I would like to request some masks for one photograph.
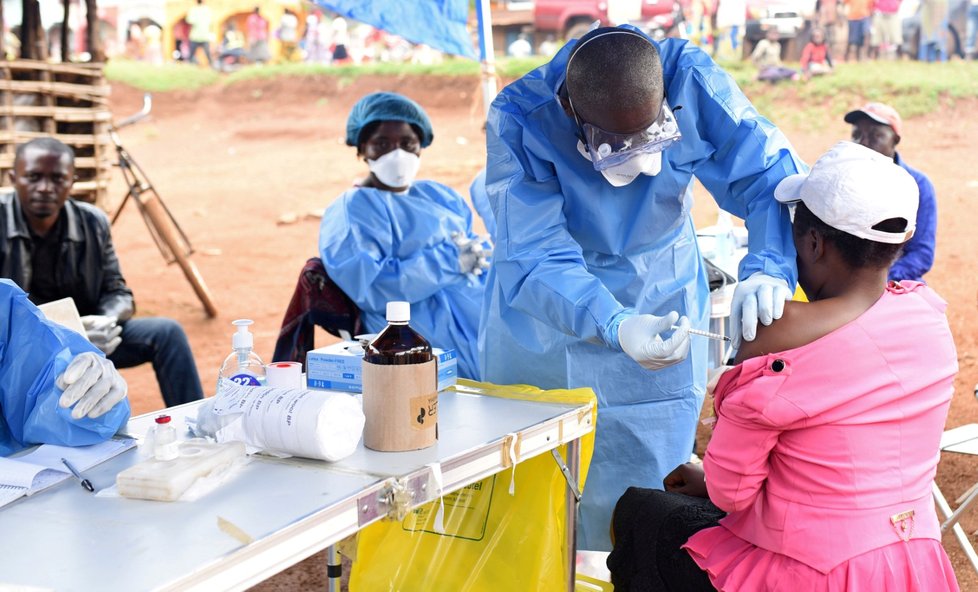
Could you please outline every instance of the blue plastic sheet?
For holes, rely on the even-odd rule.
[[[469,7],[469,0],[316,0],[316,4],[350,18],[373,26],[387,32],[398,35],[414,43],[425,44],[444,52],[472,59],[477,58],[470,33],[466,29]]]

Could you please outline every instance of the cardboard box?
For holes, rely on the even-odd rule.
[[[306,361],[307,387],[357,393],[362,392],[362,364],[363,350],[358,342],[346,341],[308,351]],[[440,391],[457,383],[457,356],[455,350],[444,351],[438,348],[432,348],[437,361],[438,375],[438,390]]]

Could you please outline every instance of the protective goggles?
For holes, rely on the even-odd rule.
[[[581,138],[590,155],[594,168],[600,171],[620,164],[639,154],[653,154],[661,152],[680,140],[682,136],[680,132],[674,114],[664,99],[660,111],[655,121],[643,130],[627,134],[621,134],[607,131],[589,123],[582,122],[571,105],[571,109],[578,125]]]

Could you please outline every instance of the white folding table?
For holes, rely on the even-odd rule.
[[[544,403],[481,395],[460,385],[439,395],[439,442],[429,449],[402,453],[380,453],[360,447],[352,456],[338,463],[256,456],[228,482],[197,501],[171,503],[96,496],[82,489],[74,479],[0,509],[0,584],[52,588],[60,591],[243,590],[334,544],[394,510],[390,493],[395,487],[408,492],[407,510],[435,499],[435,488],[429,485],[431,463],[440,462],[445,494],[505,469],[506,435],[520,434],[520,462],[567,443],[567,475],[576,484],[579,453],[578,440],[593,429],[590,405]],[[117,473],[140,460],[135,448],[85,473],[98,490],[113,485]],[[568,552],[573,553],[576,506],[572,489],[568,488]],[[156,413],[131,419],[127,430],[134,436],[146,434]],[[254,539],[245,545],[217,526],[221,517]],[[166,410],[177,419],[196,413],[197,402]],[[569,556],[568,588],[573,589],[575,561]]]

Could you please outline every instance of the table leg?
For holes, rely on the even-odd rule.
[[[576,525],[578,506],[578,501],[572,488],[568,486],[565,490],[566,508],[566,543],[568,558],[568,567],[569,571],[567,588],[568,592],[574,592],[576,577]],[[568,441],[566,449],[566,463],[571,477],[576,486],[579,481],[580,447],[579,439]]]
[[[327,566],[328,592],[339,592],[340,588],[342,572],[342,563],[336,545],[330,545],[327,549]]]

